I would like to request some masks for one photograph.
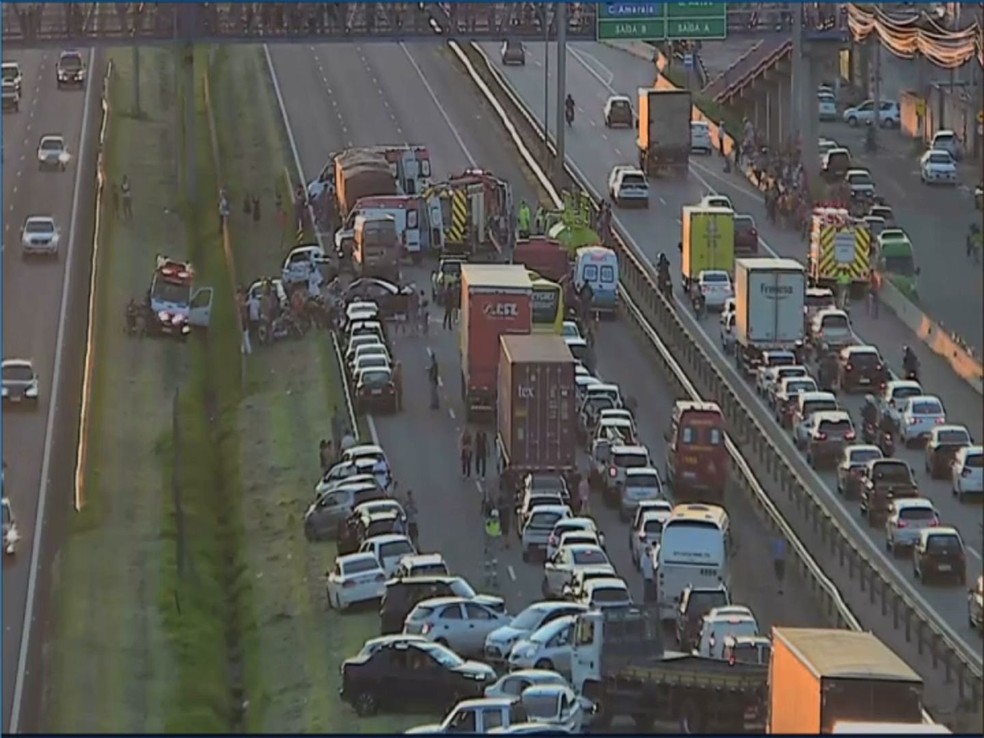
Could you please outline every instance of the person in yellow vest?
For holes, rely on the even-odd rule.
[[[532,214],[528,205],[525,201],[522,201],[518,209],[517,221],[519,238],[524,239],[528,239],[530,235],[530,230]]]
[[[492,551],[497,550],[499,541],[502,536],[502,532],[501,523],[499,517],[499,511],[493,507],[485,522],[485,526],[486,546]]]
[[[847,306],[851,284],[851,277],[846,268],[842,267],[837,277],[838,294],[837,297],[840,308],[846,310]]]

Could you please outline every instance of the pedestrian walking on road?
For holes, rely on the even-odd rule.
[[[132,217],[132,192],[130,183],[127,175],[124,174],[121,181],[120,188],[122,200],[124,220],[130,220]]]
[[[334,462],[334,448],[331,440],[326,439],[322,439],[319,445],[319,458],[323,475],[330,469]]]
[[[445,287],[443,290],[442,300],[443,304],[443,318],[442,325],[444,329],[451,330],[453,326],[453,312],[452,291],[450,287]]]
[[[497,499],[497,507],[504,545],[504,548],[510,548],[509,536],[510,530],[512,513],[510,501],[507,495],[500,493]]]
[[[486,475],[487,458],[489,449],[488,448],[489,443],[487,434],[484,429],[479,429],[475,436],[475,473],[479,478],[484,479]]]
[[[436,357],[431,351],[430,356],[430,361],[428,369],[428,376],[431,393],[430,406],[433,411],[439,408],[439,399],[438,390],[440,382],[439,368],[437,362]]]
[[[403,506],[406,517],[408,536],[415,547],[418,547],[419,532],[418,523],[418,509],[411,489],[406,492],[406,498]]]
[[[780,535],[776,535],[773,539],[772,546],[773,553],[774,569],[778,585],[778,593],[783,595],[783,586],[786,562],[786,539]]]
[[[590,486],[587,474],[583,474],[577,488],[578,502],[579,509],[578,514],[582,516],[590,515]]]
[[[472,469],[473,447],[473,438],[467,425],[463,430],[460,437],[459,446],[462,478],[466,479],[471,477]]]

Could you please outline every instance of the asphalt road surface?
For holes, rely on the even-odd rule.
[[[16,556],[4,561],[3,576],[3,724],[6,731],[11,714],[29,584],[31,551],[43,479],[43,463],[50,454],[52,424],[49,417],[55,370],[56,342],[65,282],[68,278],[67,255],[72,237],[77,168],[81,158],[83,110],[87,96],[85,90],[56,90],[54,66],[58,55],[56,50],[20,51],[9,58],[20,63],[24,78],[20,112],[3,114],[3,358],[32,358],[40,380],[40,400],[36,409],[21,407],[3,413],[3,453],[7,466],[3,493],[10,498],[22,539]],[[58,259],[23,259],[20,246],[21,228],[28,215],[52,215],[61,231]],[[42,134],[64,134],[72,159],[66,172],[40,172],[37,165],[36,150]]]
[[[488,168],[512,182],[518,197],[534,198],[486,109],[463,76],[448,63],[447,51],[438,46],[365,45],[329,45],[312,48],[277,46],[270,49],[293,133],[307,177],[317,174],[329,152],[343,146],[400,141],[428,144],[437,177],[475,166]],[[443,552],[451,567],[481,590],[483,565],[479,482],[460,479],[457,445],[463,414],[460,398],[456,331],[442,330],[439,315],[432,313],[429,337],[396,336],[395,351],[405,371],[405,411],[399,415],[373,417],[371,425],[391,460],[401,490],[412,489],[419,502],[422,548]],[[781,596],[772,577],[768,531],[741,499],[730,499],[728,505],[738,546],[731,570],[736,600],[752,606],[765,632],[773,624],[820,624],[806,588],[790,583]],[[599,373],[638,401],[640,432],[656,460],[664,453],[662,437],[674,398],[627,327],[619,322],[604,324],[598,341]],[[500,587],[512,612],[540,599],[541,565],[522,562],[514,538],[512,547],[500,557]],[[595,500],[594,513],[606,535],[613,562],[641,599],[642,579],[632,568],[627,545],[627,527]],[[443,377],[441,410],[429,410],[425,372],[429,349],[436,353]],[[425,289],[429,281],[428,267],[410,269],[407,276]]]
[[[624,52],[597,44],[579,44],[570,51],[567,67],[567,84],[578,105],[576,120],[566,136],[567,160],[590,182],[601,196],[606,196],[608,174],[614,165],[636,162],[635,131],[605,129],[602,112],[604,101],[614,91],[628,91],[651,83],[651,65]],[[738,211],[752,214],[757,222],[765,251],[802,259],[806,246],[796,233],[768,224],[761,196],[735,174],[723,175],[720,159],[694,157],[686,180],[654,180],[651,184],[650,210],[616,211],[616,220],[641,250],[654,261],[659,250],[667,254],[674,274],[679,275],[680,263],[678,249],[681,207],[698,201],[707,192],[716,190],[731,197]],[[900,370],[902,345],[912,345],[920,357],[923,387],[943,400],[949,421],[966,425],[978,443],[982,436],[982,399],[938,357],[916,339],[901,322],[885,309],[877,319],[866,315],[863,305],[856,305],[851,316],[858,335],[878,345],[893,371]],[[872,552],[897,569],[901,580],[927,609],[934,611],[980,662],[980,637],[969,628],[965,586],[927,586],[913,580],[909,561],[892,559],[884,552],[884,532],[864,526],[855,503],[846,503],[836,494],[833,474],[822,474],[814,479],[817,488],[859,541],[869,541]],[[952,496],[949,482],[931,480],[924,472],[923,452],[903,450],[899,453],[916,471],[923,494],[935,502],[943,523],[957,525],[969,546],[968,583],[980,575],[982,543],[980,507],[958,504]],[[541,44],[529,44],[526,67],[499,67],[526,104],[542,117],[544,74]],[[718,340],[718,323],[706,317],[701,328],[716,347]],[[861,395],[842,399],[843,405],[859,420]],[[789,456],[798,453],[788,440],[788,435],[770,421],[776,437],[787,437]],[[498,48],[485,43],[484,50],[498,64]]]

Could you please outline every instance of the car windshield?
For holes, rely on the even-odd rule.
[[[70,70],[79,70],[82,66],[82,62],[81,57],[75,54],[67,54],[60,57],[59,64],[64,68]]]
[[[966,467],[979,469],[984,467],[984,455],[980,454],[971,454],[966,457],[965,462]]]
[[[948,153],[942,152],[933,152],[928,158],[929,163],[934,164],[939,164],[948,165],[952,163],[952,157]]]
[[[616,466],[622,468],[634,468],[648,466],[650,461],[645,454],[637,452],[615,452],[612,456],[612,463]]]
[[[735,230],[751,230],[755,228],[755,223],[751,216],[736,216],[734,219]]]
[[[362,372],[360,376],[360,384],[368,386],[381,385],[389,382],[391,376],[389,371],[372,369],[367,371]]]
[[[912,415],[935,415],[942,414],[943,411],[941,406],[938,402],[930,400],[924,400],[920,401],[912,402]]]
[[[351,561],[343,562],[343,575],[349,576],[375,570],[379,567],[375,560],[368,558],[361,558]]]
[[[592,603],[619,603],[628,601],[627,591],[623,588],[617,587],[601,587],[596,589],[592,592],[591,599]]]
[[[643,175],[632,173],[622,175],[622,187],[633,187],[637,188],[646,187],[647,185],[646,181]]]
[[[840,420],[825,420],[820,422],[819,427],[819,431],[823,433],[843,434],[849,432],[852,427],[851,421],[848,419],[842,419]]]
[[[873,449],[864,449],[851,452],[850,459],[850,464],[853,466],[866,466],[868,462],[882,457],[881,452],[877,449],[871,448]]]
[[[920,388],[916,387],[901,387],[895,389],[892,394],[892,400],[900,400],[916,396],[921,394]]]
[[[34,376],[33,369],[29,366],[19,365],[5,365],[2,369],[2,377],[3,381],[27,382],[33,380]]]
[[[42,151],[61,151],[63,145],[61,141],[56,139],[46,139],[42,141],[40,147]]]
[[[628,101],[623,99],[614,99],[611,103],[611,111],[626,112],[630,109],[630,105]]]
[[[899,512],[899,517],[907,521],[914,521],[931,520],[935,518],[935,511],[929,507],[903,507]]]
[[[28,221],[24,230],[28,233],[39,233],[37,234],[52,233],[54,230],[54,225],[49,221]]]
[[[848,176],[850,183],[857,185],[864,185],[871,184],[872,182],[870,175],[865,172],[851,172]]]
[[[602,565],[610,563],[607,556],[601,549],[586,549],[573,552],[573,563],[578,566],[597,565]]]
[[[552,530],[557,521],[562,517],[561,513],[554,511],[535,512],[530,518],[529,527],[534,528]]]
[[[791,381],[786,383],[786,390],[789,395],[797,394],[804,391],[816,391],[816,386],[815,381],[803,379],[804,380]]]
[[[848,318],[844,315],[828,315],[823,318],[822,325],[822,330],[847,330],[849,327],[849,323]]]
[[[707,283],[715,283],[726,284],[730,283],[730,278],[726,273],[720,272],[710,272],[708,273],[704,273],[702,277],[702,282]]]
[[[942,444],[969,444],[971,440],[968,433],[962,429],[955,429],[949,430],[940,431],[938,435],[938,442]]]
[[[157,279],[155,283],[152,296],[153,300],[172,304],[185,305],[189,303],[191,290],[190,286],[183,284],[178,284],[161,279]]]
[[[627,477],[625,484],[628,487],[659,488],[659,477],[654,473],[652,474],[635,474]]]
[[[884,263],[885,270],[891,273],[904,276],[913,276],[915,273],[915,265],[911,255],[903,256],[885,256]]]
[[[661,534],[663,527],[663,522],[654,518],[649,518],[644,524],[644,532],[648,535],[657,535]]]
[[[712,592],[692,592],[688,599],[688,613],[692,616],[698,617],[709,612],[714,608],[724,606],[728,604],[728,599],[723,591],[716,591]]]
[[[428,644],[426,647],[422,646],[434,659],[440,665],[447,668],[456,668],[465,663],[463,659],[454,652],[440,644]]]
[[[864,366],[874,365],[880,363],[880,358],[878,354],[874,352],[851,352],[848,356],[848,362]]]
[[[529,607],[513,619],[510,624],[510,627],[519,630],[529,631],[537,628],[542,622],[547,614],[544,610],[534,607]]]
[[[927,545],[927,550],[936,554],[947,554],[951,555],[960,552],[962,548],[960,540],[956,535],[934,535],[929,537]]]
[[[397,540],[382,544],[380,547],[380,557],[385,558],[390,558],[415,553],[410,542],[406,540]]]

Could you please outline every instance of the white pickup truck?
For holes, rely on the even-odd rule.
[[[569,686],[556,684],[532,685],[524,690],[518,700],[506,697],[467,699],[456,705],[440,724],[423,725],[407,730],[407,734],[438,734],[453,733],[480,734],[525,723],[536,723],[565,732],[580,733],[587,722],[585,704]]]

